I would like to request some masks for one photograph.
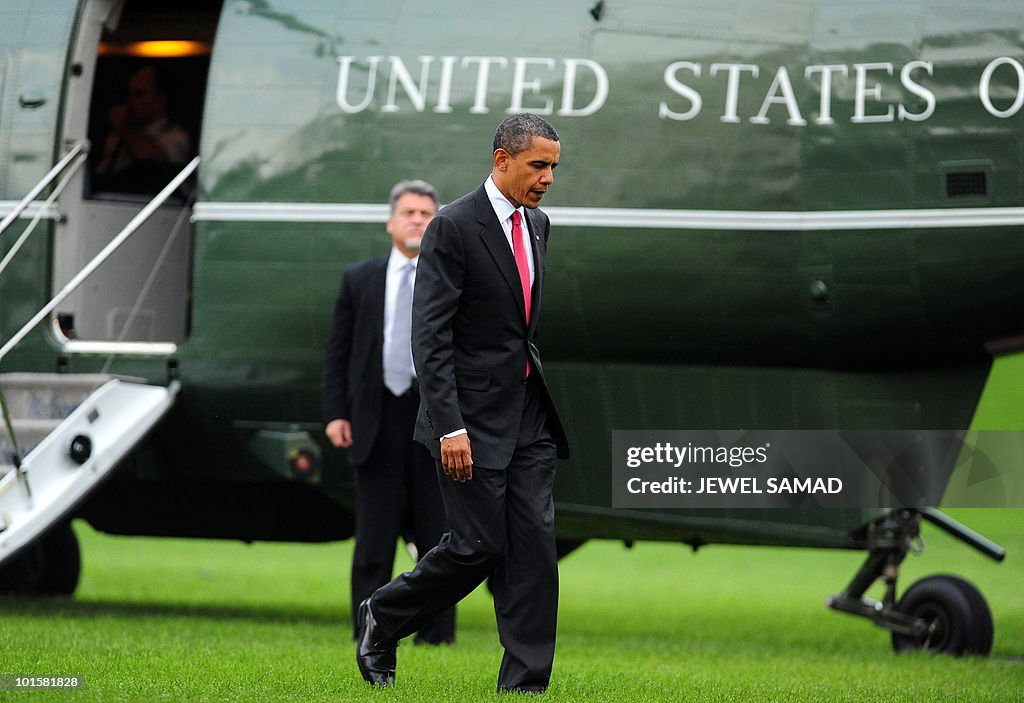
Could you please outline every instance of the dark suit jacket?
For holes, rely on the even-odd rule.
[[[386,277],[388,256],[363,261],[344,271],[331,323],[325,355],[323,407],[325,422],[341,418],[352,422],[354,444],[349,448],[349,461],[355,465],[364,464],[368,459],[379,429],[383,383],[383,329]]]
[[[488,468],[504,468],[510,461],[516,445],[526,389],[524,373],[528,358],[547,401],[549,425],[561,459],[569,457],[566,437],[546,385],[539,352],[534,342],[541,310],[545,253],[550,227],[548,217],[539,210],[526,210],[535,265],[530,324],[526,323],[521,285],[514,256],[482,185],[473,192],[442,208],[424,233],[413,301],[412,327],[413,357],[420,385],[421,401],[415,436],[438,459],[440,436],[465,427],[469,433],[474,464]]]

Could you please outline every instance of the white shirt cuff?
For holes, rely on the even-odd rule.
[[[440,438],[441,440],[445,439],[449,439],[464,434],[469,434],[465,428],[460,429],[444,435]]]

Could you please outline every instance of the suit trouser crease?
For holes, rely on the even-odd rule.
[[[412,395],[397,398],[385,389],[382,404],[380,429],[368,461],[356,469],[357,505],[351,587],[353,622],[360,603],[392,578],[396,546],[405,516],[410,517],[413,539],[422,554],[438,543],[446,528],[442,500],[433,461],[424,447],[412,441],[410,429],[418,406],[418,399]],[[421,636],[428,641],[452,640],[455,628],[455,612],[453,608],[421,624],[418,629]]]
[[[555,445],[545,426],[539,392],[530,384],[517,448],[509,465],[501,470],[474,466],[472,481],[457,483],[437,466],[449,529],[438,546],[422,557],[414,568],[376,591],[373,602],[374,615],[383,632],[396,640],[411,634],[423,622],[467,596],[489,575],[494,574],[494,602],[499,638],[505,650],[497,683],[504,688],[543,689],[549,681],[553,659],[557,614],[558,586],[552,491],[554,480]]]

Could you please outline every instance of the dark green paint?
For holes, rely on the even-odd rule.
[[[595,59],[606,69],[611,89],[605,106],[592,117],[551,117],[562,138],[562,160],[547,206],[776,211],[805,211],[1022,206],[1022,118],[996,119],[979,104],[977,79],[986,63],[999,55],[1024,59],[1024,11],[1018,2],[910,3],[751,1],[723,7],[674,7],[658,2],[610,2],[600,23],[591,18],[588,2],[519,4],[521,20],[495,32],[495,7],[473,1],[329,4],[310,2],[226,2],[214,47],[201,144],[201,199],[213,202],[383,203],[394,181],[425,177],[449,200],[477,186],[488,173],[490,136],[508,104],[509,68],[488,95],[489,114],[470,114],[474,82],[463,73],[453,88],[451,114],[433,113],[438,64],[421,114],[399,90],[397,114],[380,111],[387,74],[382,67],[375,100],[365,112],[345,115],[335,102],[339,56],[356,55],[353,95],[366,85],[365,57],[398,55],[417,76],[416,56],[530,56]],[[575,455],[559,467],[560,529],[565,536],[640,537],[857,547],[852,533],[871,513],[624,513],[610,510],[610,432],[635,428],[966,428],[990,368],[984,342],[1023,333],[1022,227],[799,232],[583,228],[556,225],[550,245],[541,347]],[[268,485],[275,477],[253,450],[253,428],[318,423],[320,366],[331,305],[344,267],[389,248],[382,225],[355,224],[199,222],[195,231],[191,336],[175,357],[184,387],[173,416],[117,481],[124,496],[141,486],[177,486],[187,494],[232,497],[230,485]],[[803,75],[805,65],[890,61],[898,68],[915,59],[935,61],[935,75],[915,78],[936,94],[936,112],[928,121],[854,125],[852,81],[833,86],[832,126],[814,123],[820,93]],[[8,334],[40,299],[23,293],[46,278],[46,240],[40,236],[19,286],[11,275],[3,281],[3,327]],[[704,112],[686,123],[658,118],[658,101],[687,105],[663,84],[663,68],[679,59],[702,64],[703,76],[680,75],[703,96]],[[787,66],[806,126],[787,126],[785,107],[772,106],[768,125],[751,124],[778,66]],[[726,80],[707,75],[715,62],[758,64],[762,75],[742,77],[738,125],[721,122]],[[990,187],[985,197],[949,199],[944,174],[962,162],[981,163]],[[341,505],[351,504],[351,480],[341,452],[325,448],[323,490]],[[111,370],[164,380],[166,360],[118,358]],[[882,96],[918,113],[925,107],[895,79],[885,79]],[[57,353],[39,354],[41,334],[31,355],[12,357],[5,367],[51,369]],[[184,514],[160,521],[164,533],[198,534],[202,530]],[[106,359],[78,355],[70,360],[71,371],[96,370]],[[527,105],[562,97],[554,78]],[[48,163],[60,138],[50,126],[41,163]],[[1002,107],[1010,84],[1001,73],[992,85]],[[136,529],[105,514],[105,530]],[[593,82],[580,78],[580,96],[592,94]]]

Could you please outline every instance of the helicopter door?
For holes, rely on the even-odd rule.
[[[55,235],[54,290],[59,290],[129,222],[196,155],[211,52],[220,8],[219,3],[179,0],[89,0],[84,3],[66,95],[65,139],[88,139],[91,146],[88,163],[61,197],[60,210],[65,216]],[[154,353],[186,340],[189,326],[192,231],[190,216],[196,188],[194,177],[182,185],[99,270],[55,312],[55,321],[69,351],[105,348],[117,343],[151,343]]]

